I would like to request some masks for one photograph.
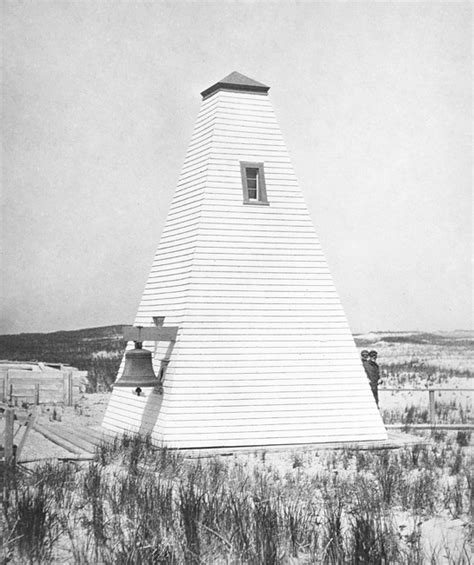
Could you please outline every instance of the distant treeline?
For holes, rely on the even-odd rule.
[[[48,333],[27,333],[11,335],[0,335],[0,359],[16,361],[32,361],[68,364],[82,370],[88,371],[91,391],[95,391],[99,388],[109,389],[115,379],[125,347],[125,343],[122,339],[122,324],[104,327]]]
[[[359,347],[369,346],[380,342],[401,344],[430,345],[468,347],[474,346],[474,340],[471,333],[466,331],[466,337],[459,337],[459,334],[448,335],[450,333],[442,334],[419,332],[415,332],[411,334],[401,333],[401,335],[397,335],[397,332],[389,333],[386,335],[382,333],[377,333],[375,338],[362,335],[354,335],[355,344]]]
[[[48,363],[61,363],[71,365],[79,369],[88,371],[91,391],[95,391],[99,388],[110,389],[111,385],[115,380],[122,356],[125,349],[125,343],[122,339],[122,324],[102,327],[49,333],[28,333],[8,335],[0,335],[0,359],[16,361],[40,361]],[[473,340],[468,338],[450,337],[448,333],[443,335],[418,332],[399,335],[387,332],[387,335],[377,334],[376,342],[381,342],[423,344],[428,344],[464,346],[473,344]],[[354,337],[357,347],[367,347],[374,344],[374,339],[370,340],[363,336],[356,336]],[[398,367],[399,370],[408,370],[414,367]]]

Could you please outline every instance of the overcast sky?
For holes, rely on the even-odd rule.
[[[217,2],[3,2],[2,175],[2,333],[69,329],[133,322],[200,107],[200,91],[235,70],[270,86],[270,95],[302,189],[315,224],[352,330],[446,330],[472,327],[472,104],[471,4],[451,2]]]

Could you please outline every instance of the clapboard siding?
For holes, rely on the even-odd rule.
[[[202,320],[194,321],[187,318],[186,323],[187,333],[192,333],[192,330],[199,330],[198,335],[206,335],[201,332],[208,330],[213,333],[217,332],[221,333],[230,330],[230,334],[236,335],[246,335],[247,331],[255,330],[261,333],[267,331],[277,334],[282,327],[286,331],[298,331],[300,335],[305,335],[314,329],[325,328],[348,328],[345,318],[336,320],[332,319],[326,321],[310,319],[311,320],[303,320],[296,318],[290,320],[286,320],[284,325],[278,320],[267,319],[258,321],[253,318],[247,322],[240,320],[228,322],[224,319],[215,324],[208,321],[203,322]],[[240,330],[245,330],[245,332],[240,332]]]
[[[179,389],[175,392],[171,385],[165,395],[169,396],[167,404],[163,403],[163,413],[169,411],[170,403],[177,401],[193,402],[193,392],[185,389]],[[251,399],[260,401],[262,405],[270,405],[282,395],[282,390],[275,392],[266,392],[253,391]],[[241,414],[243,406],[247,405],[249,398],[248,392],[239,394],[230,392],[225,394],[232,400],[228,404],[235,407],[235,413]],[[321,396],[321,400],[318,403],[312,402],[313,411],[318,411],[321,405],[330,407],[333,412],[337,406],[343,410],[342,414],[348,411],[346,404],[338,405],[333,401],[334,394],[331,398]],[[284,391],[288,396],[289,402],[308,400],[313,395],[319,391],[307,391],[295,393],[294,392]],[[359,395],[350,393],[354,404],[362,406],[366,412],[370,413],[371,403],[366,402],[367,395],[367,390]],[[222,398],[222,391],[216,392],[212,391],[208,393],[208,402],[217,401]],[[274,404],[278,414],[278,404]],[[180,409],[179,405],[174,405],[178,411]]]
[[[174,447],[229,447],[386,439],[386,434],[366,380],[346,319],[301,192],[268,96],[254,93],[219,90],[203,101],[163,232],[134,323],[153,326],[153,316],[165,316],[165,324],[180,326],[165,378],[163,396],[149,392],[147,397],[135,397],[129,389],[115,388],[103,424],[110,432],[150,430],[155,441],[163,441]],[[263,162],[269,206],[243,205],[240,162]],[[155,351],[154,366],[158,367],[168,344],[144,344]]]
[[[168,421],[176,428],[190,428],[198,421],[202,432],[213,432],[220,428],[224,434],[229,433],[228,428],[229,424],[239,431],[243,429],[249,430],[264,425],[265,431],[283,430],[286,428],[294,433],[294,428],[306,428],[310,432],[312,427],[324,427],[328,425],[333,426],[341,421],[340,416],[334,409],[331,413],[316,413],[313,409],[313,414],[303,413],[299,410],[293,410],[287,414],[278,410],[278,416],[270,412],[264,412],[260,410],[251,412],[241,412],[241,416],[233,420],[229,419],[229,410],[218,413],[196,413],[180,410],[179,412],[167,414]],[[362,412],[353,412],[344,419],[345,425],[370,424],[371,418]]]
[[[179,375],[175,373],[173,380],[173,384],[188,382],[193,378],[196,382],[199,378],[199,386],[208,387],[213,387],[218,380],[220,385],[224,385],[225,388],[229,390],[229,395],[227,399],[230,402],[233,398],[233,393],[244,392],[241,387],[247,390],[248,386],[256,387],[255,376],[258,375],[259,381],[259,385],[264,385],[264,390],[270,393],[269,387],[273,385],[277,391],[283,390],[282,385],[292,389],[296,386],[306,387],[308,390],[317,391],[321,398],[325,398],[335,403],[339,403],[334,398],[334,393],[337,392],[340,386],[348,387],[354,395],[363,397],[366,393],[366,386],[360,388],[358,383],[354,383],[357,377],[356,373],[352,373],[353,379],[349,379],[350,372],[346,372],[346,379],[337,378],[337,386],[334,385],[334,374],[330,380],[327,373],[314,371],[314,373],[307,373],[305,378],[292,378],[290,382],[285,377],[283,373],[274,372],[274,380],[269,373],[255,373],[255,375],[245,374],[236,377],[235,373],[229,376],[225,379],[219,379],[218,375],[208,375],[196,373],[185,373],[180,370]],[[334,368],[334,372],[341,372],[341,367]],[[206,405],[209,399],[201,401]],[[319,381],[316,387],[313,381]],[[290,403],[289,399],[286,399],[286,404]],[[267,400],[270,404],[271,397]],[[238,385],[235,383],[238,377]],[[254,387],[254,393],[258,391]],[[291,390],[284,390],[291,393]],[[250,401],[254,399],[246,399]]]
[[[245,318],[260,321],[266,320],[279,321],[279,323],[287,323],[298,319],[304,322],[314,319],[314,315],[305,308],[297,312],[290,309],[283,310],[280,308],[276,308],[274,315],[262,316],[261,312],[250,308],[247,310],[237,308],[223,313],[221,308],[217,305],[217,310],[213,311],[211,308],[198,310],[189,308],[186,314],[186,321],[201,321],[204,319],[210,324],[216,324],[227,321],[238,322]],[[317,316],[317,319],[322,322],[329,322],[335,319],[345,320],[344,313],[337,311],[333,312],[328,308],[326,308],[322,314]],[[158,315],[152,306],[148,304],[148,307],[143,306],[143,310],[140,309],[144,316],[147,315],[149,320]],[[178,306],[171,304],[168,309],[165,304],[159,308],[167,308],[170,312],[182,310],[182,306]],[[182,326],[183,333],[185,330],[185,326]]]
[[[329,362],[331,357],[335,352],[329,349],[329,344],[319,344],[315,343],[313,348],[308,348],[298,347],[293,344],[286,347],[270,346],[261,343],[260,347],[252,346],[247,347],[245,354],[241,353],[242,349],[236,346],[227,348],[223,347],[200,347],[196,343],[194,348],[189,345],[186,348],[186,353],[182,352],[182,356],[186,355],[191,356],[198,362],[203,358],[208,362],[218,362],[224,359],[226,363],[233,362],[255,361],[262,362],[266,360],[277,361],[303,362],[304,361],[316,361],[323,359]],[[336,354],[340,355],[344,353],[348,354],[348,360],[352,361],[351,357],[352,351],[349,346],[344,346],[338,345]]]
[[[251,309],[239,313],[238,310],[231,310],[223,314],[218,311],[190,309],[186,316],[186,321],[197,322],[201,322],[205,319],[207,324],[217,324],[229,322],[238,323],[244,318],[255,321],[260,323],[266,320],[280,324],[286,324],[296,320],[301,321],[302,325],[306,322],[315,318],[313,314],[305,310],[296,313],[289,309],[285,311],[276,312],[273,316],[263,316],[259,313]],[[317,320],[321,322],[330,322],[336,320],[344,321],[345,317],[343,313],[337,311],[332,313],[328,308],[325,308],[324,314],[318,315]],[[143,314],[148,313],[148,319],[151,320],[153,316],[157,316],[156,310],[149,306],[143,309]],[[169,310],[175,309],[170,305]],[[186,326],[182,326],[183,332]],[[166,306],[160,306],[161,309]]]
[[[193,342],[202,336],[206,336],[206,344],[211,343],[223,343],[228,348],[229,336],[234,336],[234,341],[239,347],[254,344],[256,339],[262,344],[270,343],[275,344],[279,342],[283,344],[296,341],[301,346],[307,345],[313,348],[315,340],[328,341],[328,343],[333,343],[333,337],[342,336],[341,342],[348,343],[353,343],[347,335],[347,327],[338,327],[329,329],[323,328],[318,331],[310,331],[306,330],[302,336],[300,327],[296,329],[278,328],[273,329],[271,337],[266,331],[257,330],[252,328],[246,329],[245,335],[236,336],[235,328],[230,329],[214,329],[204,328],[194,332],[189,330],[181,337],[181,343]]]
[[[251,284],[258,285],[260,279],[267,281],[268,286],[276,285],[283,281],[292,281],[291,290],[295,287],[301,286],[309,289],[324,286],[324,282],[330,280],[330,276],[327,270],[321,269],[314,269],[314,274],[318,276],[321,280],[309,282],[301,279],[296,272],[286,272],[283,274],[277,271],[268,271],[270,270],[261,271],[256,268],[252,269],[233,271],[231,267],[225,268],[221,267],[222,272],[213,275],[213,280],[215,285],[221,284],[221,280],[228,280],[234,282],[240,278],[246,278],[250,274],[252,277]],[[194,288],[201,284],[205,285],[208,284],[208,277],[206,277],[206,273],[212,274],[212,269],[201,268],[194,271],[201,276],[194,276]],[[159,286],[163,288],[169,286],[173,286],[174,282],[178,285],[181,280],[180,275],[176,276],[175,273],[163,276],[163,285]]]
[[[354,424],[350,423],[345,425],[341,425],[336,433],[336,439],[331,439],[335,436],[322,427],[318,428],[312,425],[309,430],[301,427],[295,429],[293,426],[291,430],[267,430],[263,425],[261,429],[256,428],[246,429],[236,429],[232,437],[222,433],[222,428],[216,429],[214,433],[203,430],[194,443],[193,448],[205,448],[210,446],[231,447],[273,446],[289,444],[289,445],[313,443],[310,439],[316,434],[325,442],[330,443],[334,441],[349,442],[358,441],[353,439],[354,435]],[[193,432],[192,428],[169,429],[166,434],[166,444],[176,448],[182,447],[182,437]],[[375,432],[371,434],[358,434],[358,440],[374,439]],[[387,439],[385,434],[375,439]],[[252,443],[249,443],[249,433],[252,438]]]
[[[311,234],[311,226],[300,222],[283,222],[272,230],[264,220],[266,218],[257,218],[251,227],[238,221],[227,221],[224,227],[226,235],[253,234],[258,237],[262,233],[278,233],[282,232],[287,233],[290,227],[292,233],[305,233],[309,235]],[[208,233],[214,233],[214,231],[222,222],[216,225],[217,224],[207,219],[201,223],[200,233],[205,236]]]
[[[187,415],[191,410],[204,410],[211,418],[213,414],[226,413],[229,407],[240,407],[241,413],[251,412],[255,413],[255,409],[272,414],[276,408],[280,414],[297,409],[299,413],[305,414],[314,415],[314,404],[306,398],[293,398],[290,405],[285,399],[285,403],[281,403],[281,398],[277,398],[270,402],[262,403],[261,399],[233,399],[223,403],[222,400],[210,398],[205,402],[197,404],[195,401],[185,400],[180,398],[174,400],[172,406],[177,411],[185,411]],[[318,414],[326,414],[334,416],[334,409],[332,405],[326,403],[326,406],[318,408]],[[354,410],[354,414],[365,413],[367,407],[361,402]],[[359,396],[362,401],[365,398],[366,394],[365,391]]]
[[[207,171],[207,158],[210,145],[205,142],[212,137],[212,114],[207,105],[203,105],[190,146],[190,150],[185,161],[176,192],[171,205],[170,211],[144,293],[145,296],[153,292],[153,287],[157,286],[157,281],[171,281],[175,284],[173,294],[165,299],[157,297],[153,300],[159,303],[160,314],[154,313],[150,316],[146,308],[146,303],[142,301],[137,314],[136,323],[144,325],[152,325],[152,315],[166,316],[167,323],[178,324],[182,321],[183,312],[186,302],[185,296],[188,288],[191,271],[192,258],[196,244],[196,237]],[[168,310],[164,312],[166,302],[168,302]],[[159,365],[159,359],[155,359],[155,365]]]
[[[323,257],[312,260],[310,264],[304,261],[297,261],[292,264],[288,264],[287,258],[284,265],[278,258],[268,258],[265,263],[261,268],[264,272],[277,269],[280,272],[301,272],[301,268],[307,267],[309,273],[321,270],[329,271],[326,263]],[[225,256],[218,259],[199,257],[195,257],[193,263],[197,268],[206,267],[206,271],[210,267],[218,266],[222,268],[234,268],[236,263],[245,268],[255,268],[255,258],[247,255],[241,259]]]
[[[261,278],[269,281],[269,285],[274,280],[280,279],[285,280],[301,281],[300,274],[301,267],[305,266],[309,275],[320,276],[323,280],[329,275],[329,271],[323,259],[319,262],[312,263],[304,266],[304,262],[294,262],[281,268],[281,262],[277,259],[272,263],[270,259],[264,266],[259,267],[259,263],[251,258],[247,257],[242,263],[224,258],[217,259],[195,258],[193,271],[194,271],[197,285],[202,279],[208,279],[213,276],[214,280],[227,279],[235,280],[248,275],[253,275],[254,280]],[[239,270],[234,269],[237,263],[240,267]],[[217,266],[219,267],[219,272],[215,271]]]
[[[247,209],[244,216],[242,212],[240,206],[243,202],[237,203],[234,207],[229,207],[229,204],[210,204],[205,201],[203,201],[201,210],[203,214],[203,218],[214,217],[225,214],[228,214],[230,218],[245,220],[245,217],[250,218],[256,218],[263,219],[265,214],[270,215],[265,211],[271,208],[271,214],[274,219],[278,219],[279,213],[280,213],[282,217],[290,219],[297,219],[301,216],[301,211],[305,207],[277,207],[272,205],[268,206],[255,206],[249,205],[244,207]]]
[[[180,325],[182,322],[196,241],[207,174],[207,161],[211,145],[215,102],[206,101],[202,106],[178,183],[159,245],[144,292],[145,297],[166,281],[172,281],[174,285],[173,295],[164,297],[155,296],[151,312],[146,308],[146,301],[141,301],[135,321],[136,325],[153,326],[153,316],[165,316],[167,325]],[[128,430],[141,431],[151,431],[155,425],[161,425],[160,410],[162,396],[157,394],[138,397],[128,389],[114,389],[104,420],[104,428],[113,432]],[[160,359],[164,356],[167,346],[160,344],[156,349],[154,363],[155,371],[159,369]],[[119,377],[124,364],[122,359]],[[153,349],[153,344],[144,343],[148,346]],[[127,349],[133,347],[129,342]]]
[[[340,390],[340,386],[346,388],[351,394],[364,398],[369,386],[359,389],[341,380],[338,387],[325,388],[323,383],[319,386],[306,382],[299,382],[297,379],[286,382],[282,380],[271,383],[262,381],[257,384],[243,381],[237,385],[235,381],[229,382],[222,381],[222,382],[199,380],[195,378],[194,380],[202,391],[207,391],[208,394],[216,398],[224,392],[227,391],[224,396],[229,395],[229,400],[236,398],[244,399],[249,396],[247,392],[252,392],[251,399],[261,399],[263,402],[271,404],[272,399],[277,399],[279,394],[291,394],[295,387],[298,386],[298,392],[294,393],[296,398],[305,398],[303,393],[312,394],[318,394],[318,403],[324,402],[325,407],[330,404],[341,406],[346,405],[346,400],[340,401],[334,398]],[[173,381],[172,385],[173,395],[168,399],[170,403],[178,395],[187,394],[191,394],[192,391],[187,390],[183,381]],[[319,404],[313,402],[313,405],[316,411]],[[323,392],[332,393],[331,397],[328,395],[322,395]],[[288,401],[290,404],[292,396],[288,396]],[[167,401],[166,406],[170,406]],[[232,414],[227,415],[231,418]],[[264,395],[269,395],[268,398]]]
[[[258,388],[250,379],[245,379],[239,380],[239,386],[235,385],[235,381],[227,381],[223,380],[219,382],[219,386],[215,385],[217,380],[206,380],[202,377],[198,385],[204,389],[212,389],[211,395],[216,395],[225,391],[229,398],[230,405],[234,394],[241,393],[241,398],[250,389],[256,396],[260,393],[268,394],[275,393],[274,398],[265,396],[260,400],[265,402],[265,406],[273,404],[272,400],[278,400],[277,393],[288,393],[296,387],[301,387],[301,391],[298,394],[305,392],[313,394],[318,394],[319,402],[324,401],[326,406],[344,406],[345,402],[340,402],[334,399],[334,395],[336,395],[342,386],[349,391],[356,397],[365,398],[368,388],[359,389],[350,382],[346,382],[338,379],[338,387],[334,386],[333,381],[321,382],[321,385],[317,387],[312,385],[308,380],[292,379],[290,383],[286,383],[286,388],[284,379],[276,379],[273,383],[268,380],[262,379]],[[173,379],[173,384],[172,389],[177,391],[184,388],[184,381],[177,379]],[[291,396],[287,402],[287,407],[291,405]],[[198,410],[200,405],[195,404],[195,409]],[[312,402],[313,410],[316,409],[314,402]],[[170,396],[169,402],[173,401],[173,396]],[[170,406],[167,402],[166,406]]]
[[[313,425],[308,430],[300,427],[289,430],[280,429],[274,430],[267,430],[265,424],[258,428],[253,427],[249,430],[236,429],[232,435],[224,434],[222,428],[214,433],[202,430],[200,434],[193,439],[193,448],[205,448],[210,446],[233,447],[248,447],[272,445],[294,445],[314,443],[314,437],[318,437],[318,442],[351,442],[373,440],[386,440],[387,436],[385,430],[371,430],[369,425],[354,430],[354,423],[345,424],[341,422],[334,431],[328,426],[321,426],[317,428]],[[172,447],[184,447],[182,438],[193,432],[193,428],[179,429],[171,428],[165,430],[166,444]]]
[[[208,233],[200,233],[198,239],[200,249],[204,249],[217,245],[221,248],[229,247],[252,251],[256,249],[266,251],[273,248],[278,242],[278,250],[285,250],[287,249],[294,250],[296,246],[299,249],[313,251],[320,249],[316,239],[311,234],[307,234],[305,237],[298,233],[284,233],[256,230],[253,234],[249,233],[228,233],[224,229],[221,234],[213,233],[211,234],[209,229]],[[184,238],[175,245],[186,243],[188,239]],[[283,239],[278,241],[278,236]],[[171,242],[165,245],[171,245]]]
[[[253,279],[251,273],[246,273],[247,277],[240,273],[241,279],[245,281],[246,289],[245,295],[251,302],[253,299],[270,300],[276,304],[284,304],[287,302],[293,303],[296,298],[296,303],[305,303],[309,300],[311,306],[315,296],[321,297],[330,295],[336,298],[335,291],[327,281],[316,283],[312,286],[306,285],[288,284],[284,281],[279,280],[271,282],[267,282],[263,279]],[[197,304],[201,301],[217,303],[229,301],[230,304],[235,300],[241,300],[241,296],[237,287],[236,280],[229,277],[210,284],[203,282],[192,286],[188,294],[189,297],[194,297],[193,302]],[[167,289],[169,294],[173,290]],[[226,287],[226,281],[230,284]],[[264,289],[260,288],[265,285]],[[165,288],[161,289],[166,292]]]
[[[218,342],[216,341],[204,344],[199,349],[195,349],[196,345],[196,338],[189,340],[182,339],[181,345],[186,345],[190,355],[206,355],[206,357],[212,354],[216,355],[232,355],[236,354],[240,357],[243,348],[249,355],[260,356],[263,352],[267,355],[272,355],[276,360],[280,356],[285,359],[289,359],[290,352],[295,350],[295,344],[298,352],[296,354],[300,359],[303,354],[315,354],[319,359],[324,349],[329,351],[329,357],[337,347],[339,355],[342,351],[347,351],[352,355],[352,343],[348,340],[340,340],[336,341],[337,336],[333,336],[331,342],[328,335],[327,341],[319,340],[315,337],[311,344],[302,344],[295,340],[288,342],[281,342],[261,341],[256,338],[254,341],[237,341],[231,345],[228,344],[229,339]]]
[[[304,342],[308,340],[320,339],[326,336],[328,340],[330,335],[347,335],[347,325],[344,320],[339,320],[335,322],[326,323],[321,321],[305,323],[299,322],[294,320],[285,324],[279,322],[262,324],[250,323],[247,325],[237,322],[207,323],[197,322],[191,323],[187,319],[186,332],[181,336],[181,340],[198,338],[209,340],[217,339],[228,340],[229,336],[233,336],[235,341],[243,341],[256,338],[274,341],[276,339],[284,337],[289,340],[295,340]]]

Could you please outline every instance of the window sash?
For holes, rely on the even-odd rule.
[[[243,190],[244,204],[268,204],[266,192],[263,163],[256,163],[240,162]]]

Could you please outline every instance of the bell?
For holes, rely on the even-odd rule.
[[[137,389],[143,387],[156,387],[159,383],[154,372],[152,362],[152,355],[151,351],[142,348],[141,342],[135,342],[135,348],[125,353],[125,364],[123,372],[121,376],[114,386],[119,387],[137,387]]]

